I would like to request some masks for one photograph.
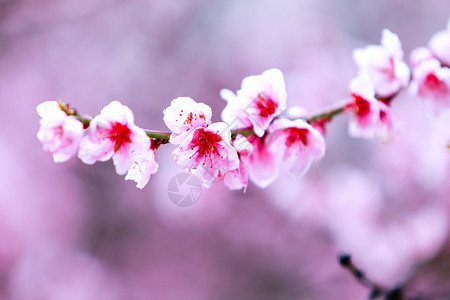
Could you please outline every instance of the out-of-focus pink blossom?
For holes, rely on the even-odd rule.
[[[147,184],[152,174],[155,174],[157,171],[159,166],[155,159],[155,154],[153,149],[150,150],[142,154],[134,156],[134,161],[125,178],[127,180],[134,180],[137,184],[136,186],[141,189]]]
[[[449,19],[446,30],[440,31],[433,35],[428,44],[429,48],[421,47],[414,50],[411,54],[411,60],[413,67],[413,80],[412,90],[420,96],[429,100],[431,105],[435,108],[447,107],[450,106],[450,17]]]
[[[450,68],[446,67],[442,67],[439,61],[435,59],[429,59],[424,61],[423,61],[414,68],[413,75],[416,91],[419,96],[432,100],[439,106],[450,106]]]
[[[260,75],[249,76],[243,79],[241,89],[237,91],[236,95],[229,90],[223,89],[220,93],[222,98],[227,101],[227,105],[222,113],[222,119],[233,128],[248,126],[253,126],[254,131],[257,136],[262,137],[265,131],[275,117],[281,114],[282,111],[286,109],[286,101],[287,95],[285,89],[285,84],[282,72],[277,69],[271,69],[264,72]]]
[[[433,35],[429,42],[429,47],[432,52],[435,56],[442,64],[450,67],[450,19],[449,17],[446,29],[438,32]]]
[[[248,170],[246,165],[248,162],[248,158],[253,150],[253,146],[248,142],[247,138],[242,135],[238,135],[234,141],[233,140],[233,145],[237,152],[239,157],[239,166],[237,169],[226,172],[223,177],[224,184],[231,190],[237,190],[244,189],[244,192],[248,185]]]
[[[320,159],[325,154],[325,142],[323,137],[318,130],[315,129],[305,121],[300,119],[295,120],[281,119],[276,119],[269,128],[269,132],[271,136],[270,146],[273,153],[282,153],[283,156],[282,163],[285,168],[293,174],[297,176],[303,176],[309,169],[313,161]]]
[[[370,45],[364,48],[354,50],[353,54],[354,62],[358,65],[360,73],[365,73],[369,75],[371,80],[372,81],[377,95],[383,98],[387,98],[391,97],[397,93],[408,84],[410,77],[410,71],[403,59],[403,53],[400,41],[397,35],[386,29],[382,31],[381,45]]]
[[[448,232],[448,227],[449,223],[448,216],[444,209],[440,206],[429,204],[429,206],[424,207],[419,211],[410,215],[405,224],[409,232],[412,246],[410,251],[413,251],[414,258],[418,261],[431,257],[440,249],[445,242]]]
[[[150,147],[150,140],[145,131],[134,124],[134,117],[131,110],[117,101],[113,101],[102,109],[100,114],[91,121],[89,129],[89,134],[81,140],[78,156],[85,164],[92,164],[98,161],[106,161],[112,158],[115,166],[117,174],[122,175],[126,174],[132,165],[134,156],[139,155],[147,151]]]
[[[231,135],[228,125],[222,122],[213,123],[207,127],[198,127],[192,130],[187,137],[185,137],[178,148],[174,150],[173,155],[175,162],[183,168],[195,173],[198,178],[207,186],[220,176],[231,170],[239,168],[239,159],[236,151],[234,147],[230,145]]]
[[[37,134],[38,138],[43,145],[43,149],[52,154],[54,162],[64,162],[68,160],[77,153],[79,144],[83,134],[83,124],[73,116],[69,116],[64,112],[60,108],[57,101],[47,101],[38,105],[36,109],[38,114],[42,118],[40,121],[40,128]]]
[[[353,79],[350,83],[350,89],[352,100],[346,105],[345,110],[350,113],[349,130],[349,134],[354,137],[372,138],[375,134],[380,116],[380,110],[378,101],[375,97],[374,90],[371,80],[364,74]]]
[[[189,131],[199,127],[207,127],[211,122],[212,111],[210,107],[203,103],[198,103],[189,97],[180,97],[173,100],[172,101],[170,106],[164,110],[164,117],[163,119],[166,125],[172,132],[170,139],[170,142],[174,144],[180,144],[185,137],[189,134]]]

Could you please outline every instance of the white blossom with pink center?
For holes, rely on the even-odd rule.
[[[450,106],[450,68],[446,67],[442,67],[439,61],[435,59],[429,59],[424,61],[423,61],[416,66],[413,71],[414,85],[415,92],[420,96],[432,100],[438,106]]]
[[[248,185],[248,170],[246,165],[248,162],[248,158],[253,150],[253,146],[249,142],[245,136],[238,134],[236,138],[233,142],[233,146],[236,150],[238,154],[239,158],[239,166],[237,169],[226,172],[223,176],[224,183],[229,189],[234,190],[239,190],[244,189],[244,192]]]
[[[60,108],[57,101],[47,101],[38,105],[36,109],[38,114],[42,118],[40,121],[40,128],[37,134],[38,139],[42,144],[44,150],[52,154],[54,162],[64,162],[68,160],[76,154],[83,134],[83,124],[73,116],[69,116],[64,112]]]
[[[172,101],[170,106],[164,110],[164,117],[163,119],[166,125],[172,132],[170,139],[170,143],[175,144],[180,144],[190,131],[198,127],[206,127],[211,124],[211,120],[212,112],[210,107],[203,103],[198,103],[191,98],[187,97],[180,97],[173,100]]]
[[[278,119],[273,122],[269,128],[269,133],[271,134],[270,147],[273,153],[282,153],[282,165],[290,172],[296,176],[303,176],[309,169],[313,161],[315,161],[323,157],[325,153],[325,141],[321,133],[305,121],[301,119],[294,120],[282,119]]]
[[[450,67],[450,17],[447,23],[447,28],[434,34],[430,40],[428,45],[431,51],[438,60],[444,65]]]
[[[173,155],[175,162],[183,168],[194,173],[202,181],[205,186],[209,186],[213,182],[219,177],[231,170],[239,168],[239,159],[236,151],[234,147],[230,145],[231,137],[231,133],[226,123],[218,122],[205,127],[198,127],[192,130],[186,138],[184,138],[179,148],[174,150]]]
[[[147,152],[150,148],[150,140],[145,131],[134,124],[134,117],[131,110],[117,101],[113,101],[103,108],[100,114],[95,117],[91,122],[89,128],[89,134],[81,140],[78,156],[85,164],[93,164],[97,161],[106,161],[112,158],[116,169],[117,174],[122,175],[126,174],[132,165],[134,160],[134,156]]]
[[[136,186],[141,189],[146,186],[150,179],[151,175],[157,172],[159,166],[155,159],[155,154],[153,149],[151,149],[145,153],[138,155],[133,156],[133,163],[125,177],[126,180],[133,180],[136,182]]]
[[[220,93],[222,98],[227,101],[227,105],[222,113],[222,119],[233,128],[248,127],[253,126],[253,130],[258,137],[262,137],[265,131],[273,119],[279,115],[286,109],[286,101],[287,95],[285,89],[285,84],[282,72],[277,69],[271,69],[264,72],[260,75],[249,76],[243,79],[240,90],[235,95],[231,90],[223,89]]]
[[[378,101],[375,97],[374,88],[370,79],[364,74],[353,79],[350,83],[350,90],[352,98],[350,102],[345,105],[345,110],[350,117],[348,131],[349,129],[349,135],[354,137],[371,138],[375,135],[380,117],[380,110]]]
[[[364,73],[368,74],[375,88],[376,95],[383,98],[390,98],[408,85],[410,77],[410,71],[403,59],[403,53],[400,41],[397,35],[386,29],[382,31],[381,45],[369,45],[364,48],[354,50],[353,55],[354,61],[358,66],[360,74]]]

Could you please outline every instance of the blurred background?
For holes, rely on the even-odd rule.
[[[172,178],[182,171],[171,159],[172,145],[162,146],[156,153],[160,168],[143,190],[116,174],[111,161],[88,166],[75,158],[64,164],[55,164],[35,137],[40,123],[35,107],[43,101],[60,99],[93,116],[112,100],[119,100],[134,111],[137,126],[165,131],[162,110],[177,96],[188,96],[213,107],[213,121],[219,121],[225,102],[218,97],[220,88],[238,90],[243,77],[276,67],[285,74],[289,104],[316,110],[348,96],[348,82],[356,75],[357,69],[352,60],[352,49],[379,43],[383,27],[399,34],[407,60],[412,49],[426,44],[433,33],[445,28],[450,12],[448,0],[310,1],[228,0],[104,0],[90,1],[68,0],[0,0],[0,108],[3,112],[0,133],[0,154],[3,165],[0,177],[0,299],[68,299],[134,299],[366,299],[369,291],[337,264],[336,257],[339,250],[351,253],[354,261],[372,279],[388,287],[406,283],[406,292],[416,295],[444,294],[439,299],[450,299],[450,249],[449,239],[450,193],[450,152],[444,147],[450,140],[450,113],[430,117],[422,101],[405,90],[392,105],[403,125],[403,132],[389,144],[349,138],[344,117],[337,117],[328,128],[326,157],[315,164],[304,178],[297,179],[284,172],[267,190],[250,184],[246,192],[229,190],[221,184],[205,189],[198,203],[185,209],[174,205],[167,196],[167,186]]]

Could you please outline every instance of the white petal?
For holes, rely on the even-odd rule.
[[[155,160],[154,150],[149,150],[148,152],[138,156],[134,156],[134,161],[125,178],[127,180],[133,180],[137,183],[136,186],[141,189],[147,184],[152,174],[156,173],[158,169],[158,164]]]
[[[395,58],[400,59],[404,58],[403,57],[403,53],[400,40],[397,34],[393,33],[389,30],[385,28],[382,32],[381,44],[388,49],[393,54]]]

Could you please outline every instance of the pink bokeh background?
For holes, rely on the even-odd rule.
[[[134,111],[137,126],[165,131],[162,110],[177,96],[189,96],[212,107],[214,121],[218,121],[225,102],[219,98],[220,88],[239,89],[242,78],[275,67],[281,69],[285,76],[289,105],[300,105],[308,109],[318,109],[348,96],[348,82],[358,73],[351,56],[353,48],[379,43],[382,28],[388,28],[399,35],[407,58],[412,49],[426,44],[433,33],[445,28],[450,13],[448,0],[318,1],[154,0],[150,1],[0,0],[0,103],[3,114],[0,135],[0,156],[4,165],[0,180],[0,299],[64,299],[366,299],[369,292],[337,264],[336,256],[339,251],[347,251],[369,277],[389,287],[408,282],[407,293],[422,295],[441,294],[444,300],[450,289],[450,153],[446,147],[450,140],[450,112],[435,116],[428,112],[422,100],[405,90],[392,105],[403,125],[402,133],[390,143],[349,138],[344,116],[337,117],[328,128],[326,157],[315,164],[304,178],[297,179],[284,172],[268,189],[260,189],[251,184],[246,192],[230,191],[221,184],[205,189],[198,203],[188,208],[177,207],[167,199],[167,184],[180,171],[171,158],[172,145],[162,146],[156,153],[160,168],[143,190],[136,189],[133,183],[115,174],[111,161],[88,167],[75,158],[65,164],[54,164],[50,155],[42,150],[36,135],[40,123],[35,107],[43,101],[60,99],[93,116],[112,100],[119,100]]]

